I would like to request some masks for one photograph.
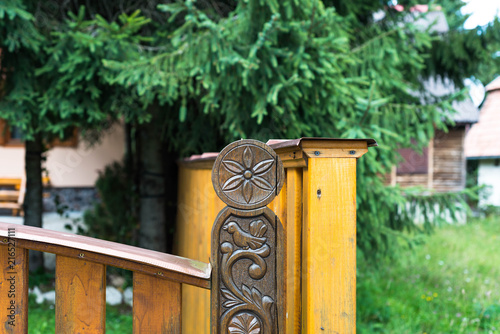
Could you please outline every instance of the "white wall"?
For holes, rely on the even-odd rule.
[[[478,185],[485,185],[489,186],[488,192],[489,194],[488,198],[480,201],[480,205],[491,205],[500,206],[500,164],[497,166],[495,166],[495,159],[486,159],[482,160],[479,160],[478,175]]]
[[[87,149],[87,144],[80,139],[76,148],[64,147],[57,147],[50,150],[45,154],[47,158],[44,166],[48,171],[51,185],[55,187],[90,187],[94,186],[99,171],[103,170],[105,166],[115,161],[119,161],[123,158],[125,145],[124,130],[122,125],[116,125],[106,133],[99,144]],[[24,147],[16,147],[0,146],[0,178],[21,178],[24,174]]]

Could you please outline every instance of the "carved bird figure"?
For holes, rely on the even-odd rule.
[[[259,248],[263,246],[267,239],[267,238],[262,237],[267,229],[265,225],[262,220],[251,222],[250,227],[250,233],[244,231],[236,222],[232,221],[225,224],[222,229],[233,235],[233,239],[236,245],[245,249],[248,249],[249,247],[254,250]]]

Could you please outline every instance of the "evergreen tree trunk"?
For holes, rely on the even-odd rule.
[[[25,161],[26,183],[26,190],[24,200],[24,225],[38,227],[42,227],[43,197],[42,170],[41,166],[43,146],[41,138],[38,134],[32,141],[26,141]],[[29,250],[29,267],[30,271],[35,271],[43,267],[44,263],[43,258],[43,253]]]
[[[160,107],[155,104],[150,109],[152,117],[152,121],[140,126],[140,150],[139,155],[141,164],[140,175],[140,225],[138,243],[140,247],[146,248],[158,251],[165,252],[167,248],[166,235],[165,192],[165,177],[162,160],[161,124],[158,120],[160,115]]]

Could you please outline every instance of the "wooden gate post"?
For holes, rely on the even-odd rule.
[[[287,234],[289,243],[301,244],[301,254],[287,254],[287,266],[301,266],[301,279],[294,280],[288,279],[287,290],[288,312],[292,311],[294,316],[286,320],[288,333],[322,333],[355,334],[356,328],[356,160],[368,151],[368,146],[377,146],[374,140],[356,140],[303,138],[291,141],[272,141],[268,143],[278,153],[289,173],[302,167],[302,222],[293,217],[294,210],[287,220]],[[301,235],[301,240],[292,240],[291,235]],[[292,301],[301,298],[301,304],[297,305]],[[298,323],[297,318],[301,319],[301,324]],[[296,295],[301,291],[301,296]]]
[[[356,305],[355,301],[356,271],[355,249],[356,237],[356,160],[367,152],[367,147],[378,146],[372,139],[352,139],[301,138],[293,140],[272,140],[267,143],[280,158],[285,169],[282,191],[268,206],[277,213],[283,224],[286,242],[284,269],[286,273],[283,282],[286,286],[284,300],[285,334],[305,333],[355,333]],[[210,185],[210,172],[217,154],[209,153],[183,160],[180,167],[178,226],[179,255],[207,262],[210,255],[210,230],[217,212],[222,209],[224,204],[217,196]],[[183,332],[210,333],[209,325],[207,320],[210,316],[209,295],[204,291],[186,286],[183,290]]]
[[[280,159],[270,147],[256,140],[241,140],[230,144],[221,151],[214,164],[212,175],[213,186],[220,199],[228,205],[219,214],[212,229],[212,253],[211,330],[211,334],[242,333],[240,334],[262,333],[273,334],[284,333],[285,283],[285,235],[280,220],[272,210],[266,207],[280,192],[284,181],[284,170]]]

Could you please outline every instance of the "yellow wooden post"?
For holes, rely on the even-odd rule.
[[[288,194],[287,255],[288,274],[287,289],[287,333],[335,333],[350,334],[355,333],[356,307],[356,159],[366,153],[369,146],[377,146],[374,140],[357,140],[304,138],[295,140],[269,142],[279,155],[287,169]],[[295,279],[297,269],[302,271],[301,279]],[[296,217],[299,212],[302,207],[302,217]],[[300,249],[300,256],[293,252]],[[300,179],[303,184],[297,184]],[[295,220],[295,224],[290,221]]]
[[[301,265],[302,219],[302,168],[287,168],[287,223],[285,231],[287,236],[286,257],[287,265],[286,276],[287,280],[286,299],[286,333],[300,333],[301,325]]]
[[[211,177],[211,169],[216,156],[212,156],[206,159],[199,158],[192,161],[180,162],[179,169],[177,224],[175,254],[188,258],[205,262],[209,262],[211,247],[211,230],[215,219],[218,213],[225,205],[217,196],[213,188]],[[182,333],[210,333],[210,291],[185,284],[182,288]]]

